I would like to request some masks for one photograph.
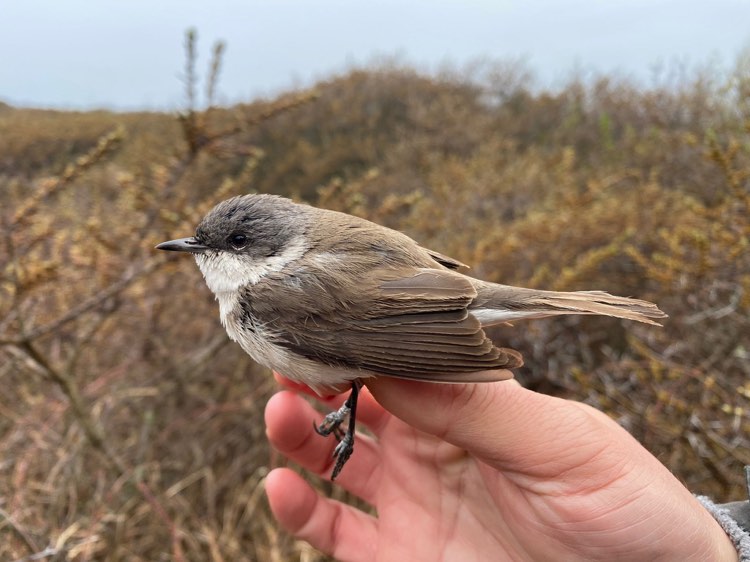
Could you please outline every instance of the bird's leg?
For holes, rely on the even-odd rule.
[[[347,430],[343,437],[339,442],[334,450],[333,455],[336,460],[331,476],[332,482],[336,478],[353,452],[355,434],[356,416],[356,411],[358,396],[362,383],[357,380],[352,383],[352,390],[346,403],[349,407],[349,420]]]
[[[350,402],[351,394],[346,402],[337,410],[329,413],[324,417],[323,422],[319,425],[312,424],[318,434],[325,437],[331,434],[333,434],[339,442],[343,437],[343,433],[340,428],[340,426],[345,420],[351,411]]]
[[[353,452],[356,420],[356,409],[358,396],[362,383],[358,380],[352,381],[352,389],[350,394],[346,401],[337,411],[329,413],[324,419],[320,426],[314,426],[316,432],[322,436],[326,436],[332,433],[339,441],[333,453],[336,460],[330,479],[334,481]],[[340,426],[348,416],[349,420],[346,432],[342,434]]]

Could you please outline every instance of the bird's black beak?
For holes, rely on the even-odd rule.
[[[208,247],[200,243],[193,236],[188,238],[185,238],[168,241],[159,244],[154,248],[162,250],[187,252],[196,254],[208,250]]]

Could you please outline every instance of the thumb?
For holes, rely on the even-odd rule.
[[[365,380],[376,400],[387,410],[414,428],[438,437],[473,454],[485,462],[500,470],[518,470],[539,476],[552,476],[571,468],[578,467],[595,457],[601,458],[601,451],[610,450],[618,460],[624,452],[620,448],[643,450],[630,435],[607,416],[584,404],[536,393],[523,388],[514,380],[473,384],[437,384],[382,377]]]

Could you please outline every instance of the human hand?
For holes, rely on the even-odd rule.
[[[534,393],[512,381],[462,385],[422,383],[383,377],[365,380],[370,392],[362,390],[358,407],[358,422],[367,426],[375,437],[358,434],[354,454],[335,482],[376,508],[376,517],[317,494],[299,475],[286,468],[274,469],[267,477],[266,488],[273,514],[287,531],[341,560],[702,560],[737,560],[737,554],[726,534],[688,490],[630,435],[607,416],[584,404]],[[311,421],[320,422],[323,416],[297,394],[285,390],[272,397],[266,408],[267,435],[275,449],[315,473],[326,476],[330,471],[335,440],[318,437]]]

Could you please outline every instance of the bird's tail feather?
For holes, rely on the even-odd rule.
[[[479,288],[479,294],[475,303],[476,309],[471,312],[486,326],[519,319],[538,318],[557,315],[575,314],[611,316],[656,325],[661,325],[653,319],[664,318],[668,316],[651,302],[632,298],[616,296],[603,291],[558,292],[527,289],[507,286],[486,284]]]

